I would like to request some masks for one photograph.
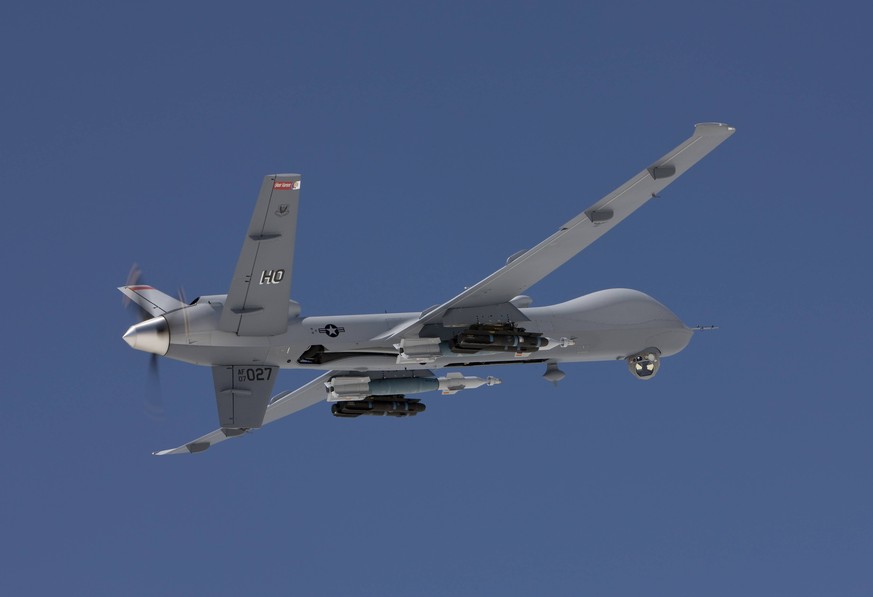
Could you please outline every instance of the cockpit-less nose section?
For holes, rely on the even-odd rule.
[[[339,316],[302,316],[300,305],[290,299],[293,259],[301,183],[300,174],[274,174],[264,178],[228,292],[188,304],[134,280],[119,290],[144,311],[144,321],[131,327],[122,337],[132,348],[181,361],[211,367],[220,428],[189,443],[156,454],[198,453],[223,440],[238,436],[317,403],[328,402],[335,417],[353,419],[368,415],[407,419],[426,411],[417,394],[434,391],[448,394],[500,383],[494,376],[478,377],[451,370],[440,376],[435,371],[497,364],[540,363],[545,367],[544,379],[556,384],[566,375],[557,365],[572,362],[625,360],[632,375],[644,381],[657,375],[662,359],[685,348],[693,332],[664,306],[640,292],[623,289],[599,291],[560,304],[534,307],[524,292],[588,246],[662,191],[735,132],[734,128],[720,123],[698,124],[692,136],[562,226],[542,242],[512,255],[503,267],[444,302],[421,312]],[[322,375],[296,390],[274,393],[278,370],[284,368],[320,370]]]

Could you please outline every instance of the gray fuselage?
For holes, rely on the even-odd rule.
[[[240,336],[217,329],[225,295],[201,297],[193,305],[165,314],[169,327],[170,344],[166,356],[176,360],[207,366],[254,363],[295,369],[392,370],[433,369],[505,363],[602,361],[622,359],[641,350],[656,348],[663,357],[673,355],[686,347],[693,333],[680,319],[662,304],[642,292],[628,289],[608,289],[551,306],[522,308],[521,312],[529,320],[517,324],[528,332],[540,333],[549,340],[549,347],[531,352],[492,351],[458,354],[444,347],[440,355],[427,362],[398,362],[398,347],[387,341],[374,340],[397,326],[419,318],[418,312],[400,313],[301,317],[299,304],[289,302],[289,324],[286,333],[266,338]],[[423,330],[421,335],[448,339],[460,329],[441,326]]]

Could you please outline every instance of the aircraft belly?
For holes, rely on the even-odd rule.
[[[173,344],[167,356],[173,359],[194,364],[210,366],[215,365],[240,364],[274,364],[269,362],[269,347],[263,346],[258,348],[243,346],[206,346],[195,344],[187,345]]]
[[[283,368],[303,368],[329,370],[338,367],[349,369],[392,369],[395,365],[397,351],[390,343],[379,345],[371,340],[394,326],[417,315],[413,313],[396,314],[381,314],[301,317],[292,321],[285,335],[274,338],[270,352],[270,360]],[[319,359],[307,359],[305,355],[312,348],[328,356],[321,362],[314,362]]]
[[[692,332],[686,328],[680,329],[669,327],[641,327],[620,329],[612,328],[588,329],[584,331],[570,332],[566,335],[574,339],[575,344],[565,347],[558,347],[521,354],[502,352],[482,352],[470,354],[459,354],[441,357],[428,366],[438,368],[494,364],[535,363],[546,361],[569,362],[588,362],[617,360],[649,347],[657,347],[663,356],[670,356],[682,350],[690,340]]]
[[[557,348],[551,351],[551,355],[555,360],[576,362],[616,360],[650,347],[658,348],[662,356],[670,356],[682,350],[688,343],[692,334],[690,330],[684,329],[649,327],[642,327],[634,329],[612,329],[590,330],[574,334],[576,345],[565,348]]]

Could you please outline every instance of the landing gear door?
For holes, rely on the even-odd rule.
[[[243,365],[234,366],[216,366],[212,369],[220,426],[225,429],[247,429],[261,427],[278,371],[278,367]]]

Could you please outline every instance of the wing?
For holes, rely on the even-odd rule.
[[[279,394],[271,399],[266,411],[262,424],[264,425],[304,409],[326,399],[327,395],[324,383],[338,373],[332,371],[322,375],[296,390]],[[238,429],[218,429],[188,443],[173,449],[158,451],[153,454],[158,455],[183,454],[201,452],[213,445],[231,437],[236,437],[246,432]]]
[[[291,279],[299,200],[300,174],[278,174],[266,176],[262,184],[248,231],[239,257],[219,323],[220,329],[243,336],[268,336],[282,334],[287,330]]]
[[[719,123],[697,124],[691,137],[647,168],[565,224],[555,233],[534,247],[510,258],[505,266],[448,301],[423,313],[417,320],[403,323],[377,339],[391,340],[417,333],[423,325],[442,321],[454,324],[476,321],[476,317],[510,317],[521,314],[509,301],[565,263],[655,196],[734,133],[735,128]]]

